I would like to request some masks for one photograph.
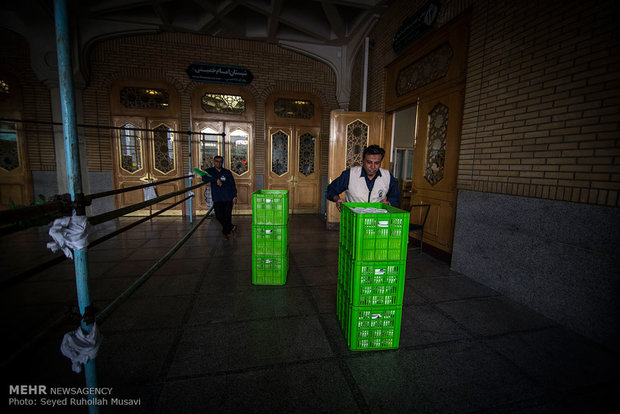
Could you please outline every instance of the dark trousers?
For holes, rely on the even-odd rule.
[[[222,233],[226,235],[230,234],[232,230],[233,226],[232,221],[232,217],[233,201],[222,201],[220,202],[214,202],[214,207],[216,219],[221,223],[222,227]]]

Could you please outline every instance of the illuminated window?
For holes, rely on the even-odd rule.
[[[314,106],[312,102],[308,100],[303,100],[283,98],[277,98],[274,103],[274,112],[278,117],[287,118],[312,119],[314,115]]]
[[[244,99],[238,95],[232,95],[213,93],[207,93],[201,97],[201,106],[204,111],[209,113],[232,114],[240,114],[246,111],[246,104]]]
[[[165,89],[137,87],[123,87],[120,92],[120,101],[123,106],[134,109],[156,109],[163,110],[168,108],[169,104],[169,94]]]
[[[209,127],[205,127],[200,131],[201,135],[200,140],[200,164],[203,170],[214,166],[214,157],[219,155],[219,136],[220,132],[213,128]]]
[[[245,131],[241,129],[236,129],[230,133],[231,155],[231,171],[235,172],[238,175],[242,175],[249,171],[249,134]]]

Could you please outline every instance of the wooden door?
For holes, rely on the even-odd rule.
[[[330,133],[328,177],[330,183],[335,179],[346,169],[362,163],[362,154],[365,147],[375,144],[385,148],[386,155],[382,164],[382,168],[389,168],[389,149],[385,147],[384,133],[385,123],[384,113],[374,112],[349,112],[336,110],[331,112]],[[340,219],[340,215],[334,203],[327,201],[327,228],[334,229],[338,227]],[[344,193],[340,196],[344,198]]]
[[[115,117],[114,125],[122,129],[117,130],[113,142],[115,158],[114,166],[115,172],[116,188],[121,189],[176,177],[182,176],[181,145],[178,134],[171,132],[177,130],[178,125],[176,121],[168,119],[147,119],[139,117]],[[116,195],[116,207],[120,208],[139,203],[145,200],[145,190],[134,190]],[[181,199],[183,196],[177,196],[130,214],[134,215],[146,215],[164,208]],[[184,180],[178,180],[153,187],[159,196],[182,189],[184,185]],[[162,213],[166,215],[182,215],[183,206],[181,205]],[[146,127],[151,131],[143,131]]]
[[[451,252],[454,227],[457,193],[456,185],[463,102],[463,93],[461,88],[447,91],[434,97],[421,99],[418,106],[418,125],[414,158],[411,204],[431,204],[430,210],[424,230],[424,244],[429,244],[449,253]],[[424,209],[414,209],[412,217],[413,222],[419,223]],[[418,234],[411,233],[415,238]]]
[[[146,143],[146,150],[148,161],[147,165],[148,169],[148,179],[155,182],[183,175],[182,169],[181,148],[180,136],[172,131],[178,131],[178,125],[177,121],[168,119],[148,119],[149,138]],[[184,187],[184,180],[177,180],[155,186],[157,193],[160,196],[183,189]],[[157,211],[173,204],[177,201],[181,200],[184,196],[176,196],[163,201],[152,206],[150,211]],[[163,215],[183,215],[183,203],[167,211]]]
[[[320,208],[319,147],[319,134],[320,128],[312,127],[293,127],[269,126],[268,131],[269,140],[267,157],[268,177],[267,189],[289,190],[289,211],[294,214],[317,213]]]
[[[306,127],[295,127],[294,136],[293,158],[295,162],[295,166],[293,178],[293,184],[294,194],[292,198],[292,212],[295,214],[312,213],[318,213],[320,209],[320,178],[319,174],[320,170],[319,160],[320,148],[320,128]]]
[[[115,188],[122,189],[147,183],[149,179],[149,168],[147,164],[149,160],[147,153],[145,135],[146,122],[144,118],[134,117],[115,117],[113,126],[121,128],[115,131],[115,135],[113,140],[115,179],[116,183]],[[144,193],[141,189],[117,194],[115,197],[116,207],[120,208],[139,203],[144,201]],[[145,215],[148,210],[139,213]]]

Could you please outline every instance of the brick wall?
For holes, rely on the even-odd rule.
[[[329,127],[330,110],[338,108],[335,96],[336,84],[335,75],[327,65],[275,45],[251,41],[233,40],[179,33],[160,34],[132,36],[102,41],[94,47],[88,59],[91,69],[90,82],[84,93],[86,123],[107,125],[111,122],[109,98],[110,86],[114,80],[130,77],[166,81],[175,86],[180,96],[181,104],[180,122],[183,130],[190,122],[190,96],[195,87],[203,85],[191,82],[185,71],[190,62],[200,62],[243,66],[250,69],[254,76],[252,83],[247,87],[256,100],[255,139],[254,151],[256,164],[254,169],[258,174],[265,173],[265,101],[270,92],[277,90],[297,91],[313,93],[320,99],[323,109],[321,139],[323,143],[321,155],[321,175],[327,175]],[[87,144],[89,159],[89,170],[94,171],[112,171],[110,132],[96,134],[91,131]]]
[[[620,6],[615,1],[524,2],[475,0],[443,2],[436,26],[443,25],[468,7],[472,6],[472,17],[457,188],[610,206],[620,206],[620,39],[618,26],[614,21]],[[384,66],[396,58],[391,48],[394,33],[402,21],[426,2],[416,0],[397,0],[379,21],[370,37],[374,45],[371,52],[368,111],[383,111]]]

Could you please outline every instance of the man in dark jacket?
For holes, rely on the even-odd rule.
[[[237,227],[232,224],[232,213],[233,205],[237,203],[237,191],[234,179],[230,170],[223,168],[223,157],[219,155],[213,158],[215,166],[206,170],[207,174],[202,176],[202,181],[211,183],[211,188],[212,196],[216,218],[222,225],[222,231],[224,239],[228,239],[231,232],[236,239]]]

